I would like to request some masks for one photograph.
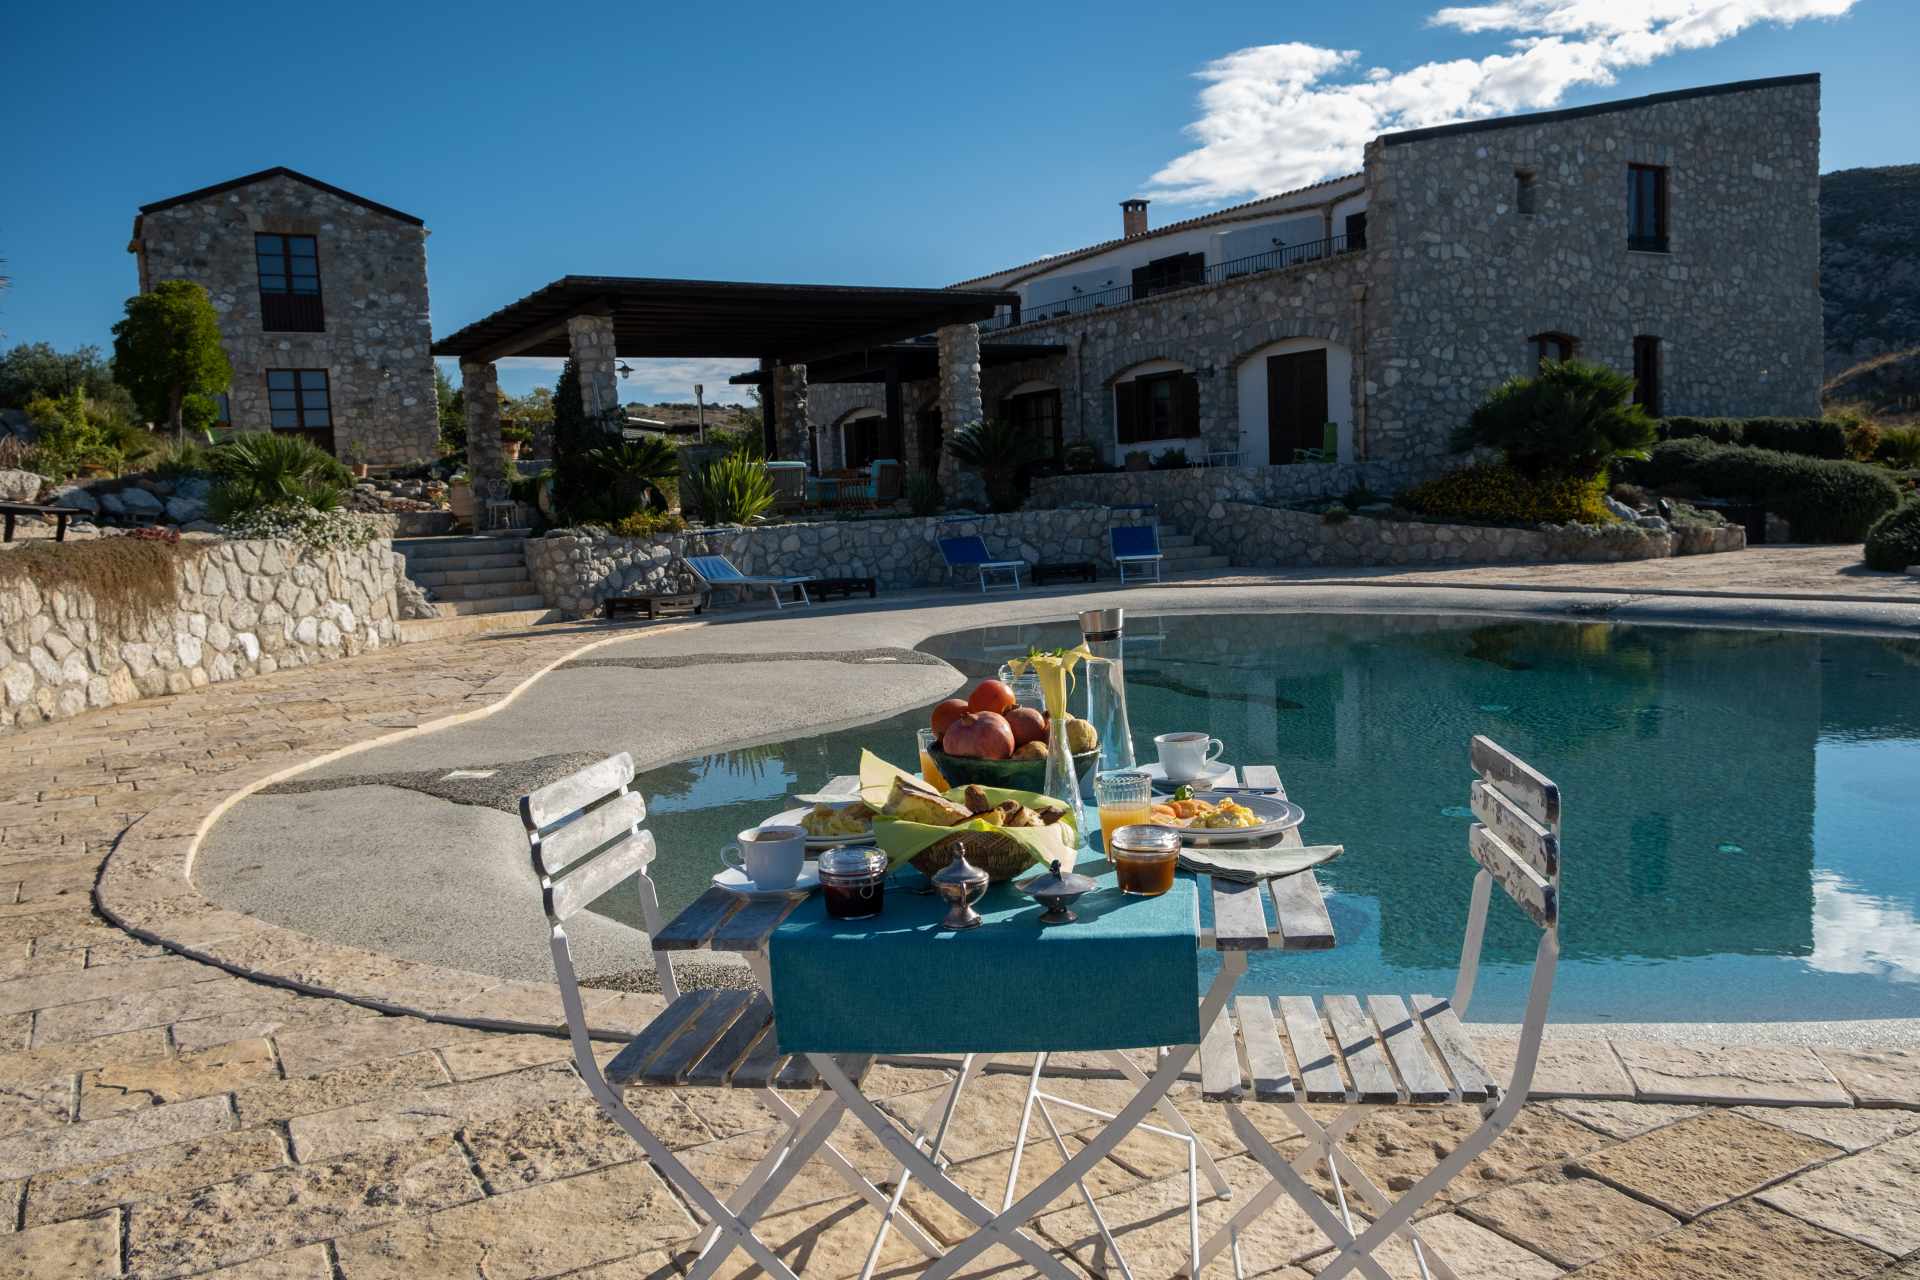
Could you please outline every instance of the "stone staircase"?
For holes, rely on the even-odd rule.
[[[524,532],[495,535],[396,538],[392,545],[405,559],[408,578],[428,591],[442,620],[483,617],[508,626],[543,621],[550,612],[526,568]]]
[[[1178,532],[1170,526],[1162,524],[1160,530],[1160,545],[1164,557],[1162,567],[1164,573],[1169,576],[1212,571],[1229,567],[1229,556],[1216,554],[1211,546],[1199,542],[1191,535]]]

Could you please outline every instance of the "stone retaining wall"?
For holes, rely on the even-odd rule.
[[[103,620],[93,595],[69,588],[41,588],[27,580],[0,582],[0,732],[79,714],[86,710],[356,654],[396,640],[396,556],[385,539],[360,548],[321,552],[273,541],[207,541],[180,558],[175,607],[143,621],[115,625]]]
[[[1383,497],[1427,478],[1437,469],[1428,465],[1369,462],[1356,464],[1306,464],[1257,467],[1196,467],[1177,470],[1072,474],[1034,480],[1030,500],[1034,505],[1085,502],[1118,505],[1153,503],[1160,521],[1209,543],[1231,545],[1213,537],[1212,523],[1223,515],[1222,503],[1233,501],[1266,505],[1342,496],[1361,486]]]
[[[692,553],[723,553],[748,575],[873,576],[882,588],[895,589],[944,583],[947,574],[935,540],[936,518],[899,518],[737,527],[654,538],[623,538],[603,533],[566,530],[528,541],[525,552],[530,573],[549,605],[571,616],[590,616],[608,596],[666,590],[671,560],[683,541]],[[1113,568],[1107,546],[1108,510],[1100,506],[982,516],[972,523],[996,558],[1023,559],[1030,565],[1045,560],[1087,560],[1109,573]]]
[[[1228,500],[1208,537],[1232,549],[1235,565],[1250,567],[1500,563],[1614,562],[1743,549],[1746,537],[1740,527],[1652,529],[1632,525],[1590,526],[1571,524],[1530,529],[1447,524],[1357,517],[1330,524],[1319,514]]]

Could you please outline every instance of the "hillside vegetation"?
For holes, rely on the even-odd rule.
[[[1833,378],[1877,357],[1920,348],[1920,164],[1838,171],[1822,177],[1821,200],[1822,247],[1821,272],[1828,377]],[[1869,387],[1903,375],[1882,365],[1862,383]],[[1911,353],[1903,362],[1911,369]]]

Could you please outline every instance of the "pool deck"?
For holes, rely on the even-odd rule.
[[[1102,600],[1149,612],[1260,609],[1431,611],[1920,634],[1920,594],[1869,593],[1832,601],[1657,595],[1601,567],[1559,570],[1552,590],[1531,589],[1510,570],[1378,575],[1348,586],[1305,574],[1243,582],[988,597],[920,592],[796,614],[722,614],[708,624],[564,626],[422,645],[111,709],[0,740],[14,796],[0,814],[0,1277],[223,1274],[240,1277],[675,1275],[695,1229],[686,1209],[594,1111],[552,1035],[558,1005],[549,984],[391,954],[322,934],[392,892],[371,882],[365,903],[338,901],[309,934],[224,905],[189,876],[201,836],[272,783],[551,757],[617,736],[643,767],[715,748],[867,719],[926,702],[941,668],[835,657],[904,648],[945,630],[1059,617]],[[1428,1221],[1427,1233],[1463,1276],[1702,1277],[1913,1276],[1920,1249],[1920,1053],[1907,1023],[1751,1026],[1738,1046],[1730,1028],[1570,1028],[1554,1039],[1523,1118]],[[1136,1138],[1094,1180],[1141,1275],[1169,1275],[1185,1232],[1167,1205],[1180,1176],[1168,1154]],[[698,1091],[661,1100],[656,1119],[693,1164],[720,1180],[764,1149],[771,1119],[745,1098]],[[791,1191],[770,1226],[809,1276],[857,1271],[874,1218],[830,1186]],[[1349,1146],[1382,1183],[1418,1173],[1458,1117],[1445,1111],[1369,1119]],[[987,1081],[962,1170],[984,1188],[1007,1163],[1016,1111],[1005,1079]],[[1256,1227],[1250,1272],[1300,1280],[1317,1268],[1305,1220],[1276,1209]],[[1038,1229],[1076,1268],[1101,1275],[1083,1211],[1062,1205]],[[355,814],[356,839],[381,844],[395,874],[430,855],[374,806]],[[1189,1093],[1180,1103],[1244,1189],[1254,1170],[1217,1112]],[[648,993],[599,991],[592,1017],[611,1033],[642,1024],[660,1004]],[[593,697],[595,672],[661,669],[661,681],[623,684],[622,726]],[[942,1073],[890,1069],[886,1084],[909,1114]],[[953,1230],[944,1210],[910,1194],[907,1207],[937,1233]],[[885,1161],[843,1131],[850,1155],[877,1175]],[[469,883],[441,875],[442,893],[477,897]],[[883,1274],[911,1274],[911,1255],[898,1251]],[[543,677],[566,696],[523,696]]]

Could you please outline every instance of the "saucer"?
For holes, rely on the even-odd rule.
[[[1182,785],[1202,789],[1231,777],[1235,766],[1217,761],[1209,765],[1203,773],[1192,778],[1169,779],[1159,761],[1138,766],[1139,770],[1149,776],[1156,790],[1169,791]]]
[[[804,896],[819,884],[818,866],[810,864],[804,867],[794,883],[784,888],[770,889],[759,888],[738,868],[729,868],[713,875],[712,882],[717,888],[750,900],[772,900]]]

